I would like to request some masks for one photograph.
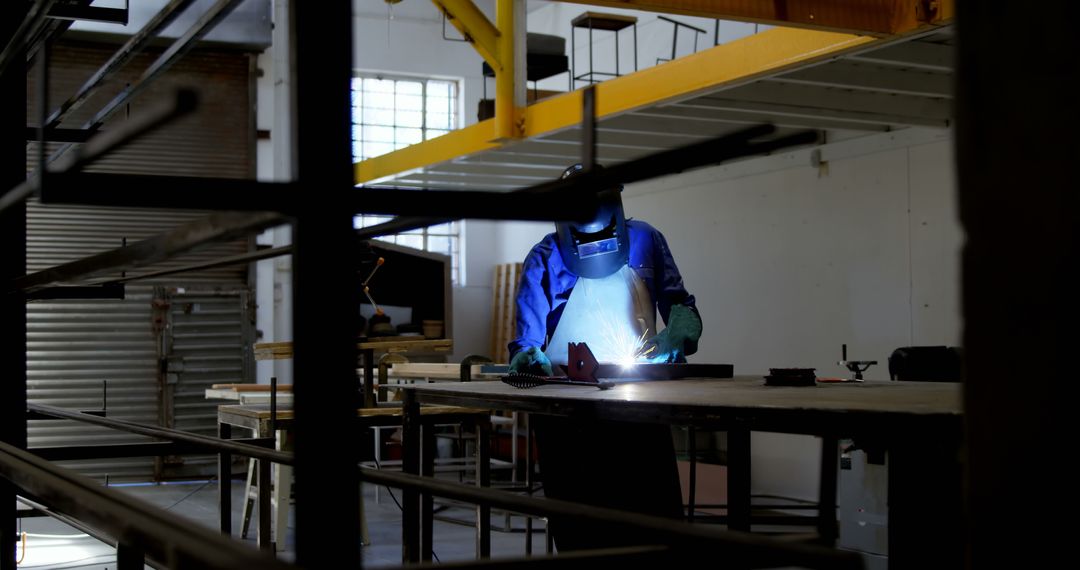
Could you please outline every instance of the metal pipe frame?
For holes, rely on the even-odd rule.
[[[121,8],[98,7],[85,5],[71,4],[61,4],[55,5],[48,11],[48,18],[63,20],[80,20],[122,24],[126,25],[129,20],[129,13],[128,0],[125,0],[125,6]]]
[[[704,552],[712,558],[723,556],[726,563],[738,567],[759,567],[794,566],[816,568],[862,568],[861,558],[858,553],[786,541],[745,533],[727,531],[695,525],[681,520],[658,517],[546,498],[540,499],[494,489],[477,487],[407,473],[391,472],[368,468],[360,468],[361,479],[369,483],[394,487],[403,489],[405,498],[425,492],[435,496],[488,506],[526,515],[574,517],[605,525],[613,525],[630,530],[646,531],[659,544],[692,552]]]
[[[56,0],[37,0],[25,11],[18,27],[11,35],[4,48],[0,53],[0,75],[4,74],[10,64],[16,60],[22,61],[34,37],[39,34],[47,19],[47,14]]]
[[[174,100],[154,106],[146,112],[116,128],[100,134],[92,136],[74,153],[43,170],[41,164],[29,180],[24,180],[0,198],[0,212],[28,198],[36,191],[41,190],[43,171],[46,176],[56,172],[75,172],[109,153],[129,145],[142,136],[157,129],[166,124],[193,111],[197,105],[195,92],[187,90],[178,90]],[[39,141],[45,135],[39,131]]]
[[[152,426],[124,420],[113,419],[45,405],[29,403],[26,408],[33,412],[53,417],[73,420],[81,422],[120,430],[141,435],[160,438],[197,447],[202,450],[219,452],[226,451],[239,455],[290,465],[294,465],[294,459],[292,454],[245,443],[237,443],[237,440],[225,440],[158,426]]]
[[[292,170],[294,179],[309,191],[320,190],[293,218],[293,310],[294,376],[301,381],[294,382],[295,521],[296,562],[306,568],[361,568],[359,445],[340,445],[340,441],[359,441],[362,436],[354,417],[361,403],[356,383],[343,380],[354,377],[357,358],[356,334],[360,301],[359,263],[356,255],[332,255],[355,242],[352,213],[346,193],[338,190],[352,185],[350,95],[352,76],[352,2],[315,2],[295,1],[290,3],[291,47],[295,64],[292,105],[295,111],[296,161]],[[341,379],[337,382],[319,382],[319,379]]]
[[[220,0],[211,7],[181,36],[174,41],[144,72],[137,81],[128,86],[118,94],[81,127],[85,129],[98,129],[110,117],[144,89],[155,79],[174,65],[180,58],[194,47],[195,43],[206,35],[238,5],[241,0]],[[49,160],[50,164],[57,160],[70,149],[72,145],[65,145],[52,154]]]
[[[540,184],[510,193],[556,195],[573,195],[575,200],[581,198],[579,189],[601,189],[684,171],[689,169],[751,155],[771,152],[788,147],[816,142],[820,135],[813,131],[805,131],[774,139],[756,142],[751,141],[775,132],[775,127],[767,124],[752,127],[718,138],[655,154],[600,170],[589,172],[573,177]],[[418,218],[407,218],[403,217],[357,230],[362,238],[377,237],[454,221],[462,217]]]
[[[145,47],[150,39],[156,36],[170,24],[188,7],[192,4],[195,0],[173,0],[165,6],[153,17],[120,48],[69,98],[49,115],[45,126],[52,128],[58,126],[65,115],[79,108],[103,83],[108,77],[127,63]]]
[[[0,443],[0,476],[50,507],[118,539],[118,545],[141,551],[140,560],[147,555],[173,568],[189,567],[242,569],[249,568],[286,569],[295,567],[260,553],[200,526],[191,524],[139,500],[107,487],[103,487],[91,479],[54,465],[26,451],[5,443]]]
[[[163,270],[105,281],[102,286],[116,285],[136,281],[195,271],[248,263],[252,262],[292,254],[292,246],[284,246],[276,248],[262,249],[250,253],[231,256],[212,261],[184,266],[179,268]]]
[[[27,451],[47,461],[67,461],[72,460],[162,456],[215,452],[220,451],[219,447],[188,441],[166,441],[160,442],[82,446],[64,446],[31,448]],[[275,443],[273,438],[240,438],[228,440],[232,443],[272,449]]]
[[[81,278],[93,276],[108,271],[152,264],[191,250],[198,246],[215,241],[225,241],[282,224],[286,219],[279,214],[266,212],[260,213],[246,213],[224,212],[180,226],[172,231],[117,249],[108,251],[37,272],[15,279],[12,285],[15,290],[28,291],[58,283],[70,282]]]
[[[20,448],[27,446],[26,401],[27,397],[26,342],[26,311],[24,295],[17,294],[0,294],[0,321],[4,328],[4,342],[0,344],[0,360],[3,364],[3,379],[0,383],[0,442]],[[0,72],[0,94],[6,111],[0,114],[0,188],[8,192],[0,196],[2,202],[17,184],[26,179],[26,144],[17,133],[26,126],[26,113],[17,111],[27,107],[26,65],[13,65]],[[26,272],[26,207],[21,201],[16,207],[0,212],[0,283],[5,283]],[[0,531],[0,570],[16,570],[16,488],[7,481],[0,480]],[[0,6],[0,41],[8,37],[14,42],[16,29],[25,18],[29,5],[25,2],[3,2]],[[25,54],[20,52],[12,56],[25,64]]]

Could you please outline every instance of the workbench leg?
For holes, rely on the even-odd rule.
[[[117,570],[143,570],[145,567],[145,559],[143,551],[133,546],[121,542],[117,544],[116,555],[116,566]]]
[[[818,529],[819,537],[823,545],[834,546],[838,536],[837,519],[837,495],[839,452],[839,442],[836,437],[824,436],[822,440],[822,447],[819,489],[819,506]]]
[[[688,503],[687,520],[692,523],[695,518],[696,502],[697,466],[696,430],[694,426],[687,426],[688,442],[688,454],[689,460],[688,473]]]
[[[434,496],[424,491],[421,495],[421,561],[430,563],[432,561],[434,540],[433,536]],[[435,435],[435,426],[429,422],[421,427],[422,446],[421,459],[421,476],[434,478],[434,462],[436,448]]]
[[[272,489],[271,478],[271,462],[261,458],[257,461],[258,469],[258,510],[259,514],[258,527],[258,545],[262,551],[273,551],[271,522],[273,518],[271,503]]]
[[[729,530],[750,531],[750,497],[751,488],[750,477],[751,472],[750,457],[750,430],[743,428],[737,427],[728,431],[728,525]]]
[[[525,436],[525,481],[528,497],[533,496],[533,485],[532,476],[533,475],[532,456],[531,429],[529,423],[529,414],[522,411],[522,416],[523,428]],[[532,547],[533,515],[525,515],[526,534],[525,541],[525,553],[526,557],[531,557]]]
[[[887,456],[888,500],[888,553],[890,569],[927,568],[964,568],[963,479],[958,448],[945,443],[938,434],[905,434],[903,440],[890,443]]]
[[[274,542],[278,552],[286,550],[287,524],[291,500],[292,466],[276,463],[273,465],[274,485],[273,506],[274,516]],[[283,430],[276,430],[276,448],[280,451],[291,451],[291,446],[288,441],[288,433]]]
[[[402,460],[403,473],[418,475],[420,471],[420,454],[421,450],[420,433],[420,417],[419,404],[412,390],[405,390],[403,395]],[[419,537],[420,527],[420,500],[419,491],[412,489],[403,489],[402,550],[402,560],[404,564],[414,564],[420,561]]]
[[[364,383],[362,388],[363,400],[363,407],[375,407],[376,405],[374,394],[374,349],[365,349],[362,351],[364,362]]]
[[[256,468],[256,459],[249,458],[246,463],[248,463],[245,480],[243,501],[241,517],[241,529],[240,538],[246,539],[249,531],[251,519],[255,504],[252,495],[252,491],[255,487],[257,483]]]
[[[490,486],[490,433],[491,427],[489,421],[479,420],[476,426],[477,439],[476,444],[476,452],[477,486],[486,488]],[[490,559],[491,549],[491,509],[489,505],[480,504],[476,506],[477,520],[477,559]]]
[[[218,457],[218,474],[219,526],[221,533],[231,537],[232,522],[231,475],[232,453],[223,450]],[[219,438],[223,440],[231,439],[231,425],[219,421],[218,430]]]

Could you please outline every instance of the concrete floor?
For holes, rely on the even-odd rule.
[[[63,523],[47,517],[22,519],[22,530],[28,533],[26,554],[20,569],[58,570],[82,568],[100,570],[115,570],[115,549]],[[211,528],[217,528],[217,485],[213,482],[200,481],[155,485],[112,485],[117,489],[190,520]],[[365,510],[371,543],[362,549],[363,563],[368,568],[401,567],[401,512],[384,487],[380,489],[377,503],[375,487],[364,484]],[[467,524],[457,524],[436,519],[434,553],[441,562],[474,560],[475,551],[474,514],[470,508],[449,507],[439,513],[439,518],[452,517]],[[514,532],[492,532],[492,554],[494,558],[523,556],[525,552],[524,518],[517,516],[510,522]],[[234,533],[239,535],[243,480],[237,479],[233,481]],[[536,521],[533,536],[533,552],[544,552],[545,538],[542,521]],[[291,512],[285,552],[279,553],[282,559],[293,560],[293,520]],[[255,546],[257,514],[253,518],[249,535],[245,541]],[[493,529],[505,528],[505,516],[496,515],[492,517]],[[400,491],[395,490],[394,494],[400,502]]]

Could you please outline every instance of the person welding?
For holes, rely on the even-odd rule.
[[[663,234],[645,222],[625,219],[620,186],[599,190],[597,215],[587,223],[556,222],[556,230],[533,247],[525,259],[517,297],[517,337],[509,344],[510,372],[551,376],[553,364],[566,365],[568,342],[585,342],[600,362],[631,366],[638,363],[679,363],[695,352],[703,327],[694,296],[688,293]],[[669,426],[537,416],[533,421],[545,496],[575,502],[669,517],[683,516],[681,492]],[[549,528],[559,551],[640,544],[639,539],[618,531],[556,518]],[[580,163],[565,169],[563,179],[584,173]],[[656,312],[667,326],[656,332]]]

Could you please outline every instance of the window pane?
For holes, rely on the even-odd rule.
[[[395,96],[391,93],[373,93],[364,98],[364,106],[375,108],[392,109],[395,105]]]
[[[362,150],[362,143],[358,141],[353,141],[352,146],[352,152],[354,159],[366,158]]]
[[[427,92],[429,97],[448,97],[450,94],[450,83],[441,81],[429,81],[427,87]]]
[[[396,108],[400,110],[419,111],[423,109],[423,98],[419,95],[398,95],[395,100]]]
[[[404,234],[398,236],[397,244],[418,249],[423,249],[423,236],[420,235]]]
[[[428,236],[428,251],[446,255],[450,255],[451,251],[451,247],[450,238],[445,236]]]
[[[427,114],[427,127],[435,129],[450,129],[450,115],[446,113],[436,113],[429,111]]]
[[[365,78],[363,81],[363,89],[369,93],[393,93],[394,89],[394,81],[374,78]]]
[[[362,140],[364,137],[364,127],[357,124],[353,124],[351,132],[351,137],[354,141],[358,140]]]
[[[395,129],[387,126],[366,126],[363,130],[364,134],[363,139],[367,141],[378,142],[385,142],[390,143],[395,141]]]
[[[367,124],[382,125],[390,126],[394,124],[394,112],[390,109],[378,109],[367,107],[363,107],[363,123]]]
[[[422,113],[418,111],[398,111],[395,115],[395,124],[399,126],[414,127],[422,127]]]
[[[363,144],[363,154],[367,157],[373,157],[388,153],[394,150],[393,144],[389,143],[371,142],[365,141]]]
[[[425,139],[432,139],[450,132],[445,130],[431,129],[427,129],[426,132]]]
[[[398,81],[396,84],[396,92],[400,95],[404,94],[421,95],[423,87],[421,82],[417,81]]]
[[[422,138],[422,131],[418,128],[395,128],[396,136],[395,142],[399,143],[412,144],[421,142]]]
[[[444,224],[437,225],[429,227],[429,233],[434,234],[438,234],[447,235],[453,233],[452,223],[446,223]]]

